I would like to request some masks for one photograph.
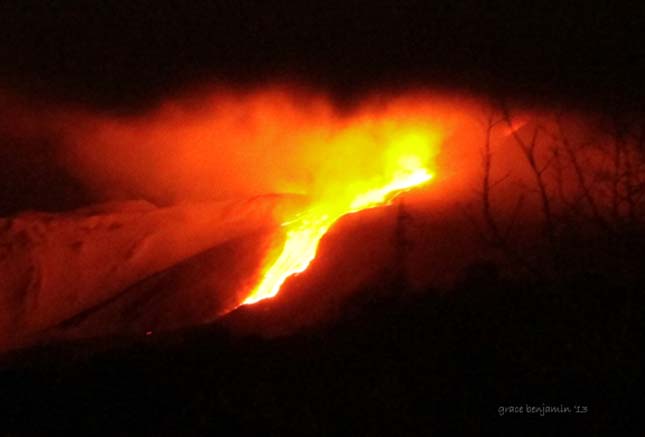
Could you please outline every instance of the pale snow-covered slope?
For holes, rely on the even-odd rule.
[[[287,195],[270,195],[239,201],[176,205],[169,207],[157,207],[145,202],[109,203],[61,214],[34,212],[24,213],[12,218],[0,219],[0,350],[14,347],[37,340],[39,335],[60,323],[112,299],[139,282],[220,244],[265,229],[274,229],[277,222],[290,215],[302,206],[303,198]]]

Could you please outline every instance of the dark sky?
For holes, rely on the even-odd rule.
[[[645,95],[644,16],[642,9],[619,8],[613,1],[599,7],[589,2],[535,2],[513,1],[490,2],[452,1],[385,2],[329,1],[159,0],[100,1],[16,0],[0,2],[0,81],[24,92],[111,107],[130,109],[152,101],[183,86],[213,80],[248,83],[277,77],[296,78],[346,95],[379,86],[405,86],[411,84],[447,85],[496,93],[514,93],[569,97],[580,102],[592,101],[604,105],[607,99],[637,105]]]
[[[380,87],[403,87],[421,85],[460,88],[494,95],[544,99],[547,104],[561,99],[592,108],[641,108],[645,98],[645,5],[636,10],[609,2],[600,7],[588,2],[528,2],[512,0],[497,2],[446,1],[393,2],[249,0],[132,0],[122,1],[0,0],[0,87],[23,96],[60,103],[74,103],[116,112],[139,111],[184,88],[217,81],[245,85],[276,79],[293,79],[322,88],[351,102],[354,95]],[[26,209],[65,210],[91,201],[91,196],[61,168],[57,168],[48,139],[29,143],[0,136],[0,217]]]

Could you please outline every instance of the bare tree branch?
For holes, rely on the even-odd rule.
[[[561,117],[557,115],[556,122],[558,128],[560,140],[574,171],[582,197],[586,200],[588,206],[591,212],[595,223],[605,230],[610,230],[609,225],[601,214],[597,205],[596,200],[592,194],[587,181],[583,170],[580,164],[575,151],[564,131],[564,126],[563,128]]]

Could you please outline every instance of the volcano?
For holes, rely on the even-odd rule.
[[[521,435],[638,435],[639,404],[632,401],[642,395],[645,219],[645,58],[641,42],[645,16],[637,5],[516,2],[296,2],[144,0],[85,2],[6,1],[0,12],[0,435]]]
[[[170,205],[158,207],[141,201],[114,201],[59,213],[24,213],[5,219],[2,279],[6,290],[3,307],[4,345],[19,345],[64,335],[86,336],[124,332],[124,324],[145,333],[213,320],[240,305],[249,305],[276,296],[287,279],[304,271],[314,259],[321,239],[341,217],[390,204],[398,195],[430,183],[435,175],[435,164],[447,118],[432,104],[414,96],[367,103],[348,114],[341,114],[328,100],[270,87],[262,92],[232,95],[219,92],[197,110],[181,101],[168,104],[149,115],[107,119],[101,115],[55,110],[42,115],[38,109],[28,109],[38,124],[19,124],[11,134],[22,138],[62,131],[61,159],[97,190],[115,198],[115,192],[136,189]],[[234,271],[260,258],[261,266],[248,268],[246,281],[233,276],[228,282],[237,283],[239,289],[211,287],[212,302],[203,301],[213,312],[182,313],[181,307],[198,307],[189,293],[183,293],[187,302],[148,310],[142,300],[136,312],[147,316],[127,323],[118,317],[120,305],[143,293],[156,274],[176,279],[176,273],[164,273],[183,263],[202,263],[223,244],[264,232],[273,242],[260,238],[258,247],[249,249],[230,266]],[[179,267],[183,281],[164,293],[182,295],[182,290],[205,287],[202,272],[186,277],[186,269]],[[259,194],[243,200],[213,201],[212,197],[238,198],[244,193],[278,190],[287,194]],[[274,161],[279,151],[290,154],[282,162]],[[304,97],[311,102],[303,109],[297,102]],[[214,254],[213,271],[221,263]],[[241,174],[248,174],[251,180],[242,180]],[[117,158],[103,161],[101,156]],[[217,190],[229,186],[229,192]]]

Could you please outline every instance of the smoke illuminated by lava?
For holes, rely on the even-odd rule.
[[[21,206],[18,219],[0,217],[0,237],[13,252],[0,260],[0,288],[8,290],[0,319],[0,330],[7,332],[5,344],[23,344],[30,335],[52,327],[91,308],[101,309],[76,328],[64,328],[61,335],[87,336],[132,330],[146,332],[212,321],[236,309],[282,294],[275,302],[289,314],[274,328],[306,324],[324,318],[336,300],[389,275],[389,263],[397,263],[414,291],[438,284],[450,286],[463,261],[479,250],[462,216],[472,219],[472,196],[481,196],[482,148],[489,133],[493,162],[489,180],[496,181],[491,200],[504,221],[514,219],[521,198],[521,219],[528,222],[540,216],[540,197],[523,195],[522,187],[530,187],[534,177],[516,137],[531,139],[532,128],[557,133],[559,128],[543,113],[515,108],[512,120],[496,124],[496,130],[485,129],[494,108],[476,98],[425,90],[409,90],[403,93],[373,92],[342,106],[322,92],[270,85],[252,89],[210,88],[163,100],[157,107],[138,113],[107,113],[88,108],[41,104],[13,98],[0,102],[0,145],[0,154],[14,160],[13,168],[52,173],[51,180],[69,176],[86,196],[83,210],[66,209],[64,193],[50,196],[57,208],[55,214],[25,214]],[[398,227],[387,210],[371,212],[380,217],[367,226],[344,223],[370,216],[356,213],[386,205],[403,192],[414,220],[406,229],[409,256],[400,261],[394,240]],[[574,196],[577,178],[572,168],[558,175],[555,167],[547,188],[564,187],[566,197]],[[568,122],[569,139],[583,144],[600,136],[575,117]],[[540,135],[535,157],[540,162],[550,162],[551,136]],[[169,291],[158,301],[140,304],[136,294],[149,289],[158,294],[160,287]],[[585,149],[584,161],[602,169],[602,156]],[[137,307],[134,321],[122,321],[122,308]],[[290,304],[312,305],[296,318]],[[296,282],[288,280],[307,270]],[[131,204],[147,206],[132,210]]]
[[[522,191],[536,182],[529,157],[540,163],[547,193],[563,197],[548,206],[567,209],[566,198],[576,199],[579,177],[574,165],[567,166],[567,155],[552,155],[562,128],[592,174],[605,172],[604,145],[612,140],[578,113],[553,121],[548,113],[529,108],[513,108],[512,118],[488,125],[503,113],[478,98],[422,89],[401,92],[374,92],[341,105],[326,93],[293,87],[266,85],[246,90],[224,87],[195,90],[161,101],[157,107],[136,113],[110,113],[88,108],[30,102],[0,92],[0,150],[10,183],[25,174],[46,175],[53,182],[9,210],[18,217],[0,218],[0,245],[10,251],[0,258],[0,301],[0,345],[23,344],[33,336],[91,308],[98,310],[75,328],[61,328],[61,335],[93,336],[108,332],[147,332],[212,321],[238,308],[282,294],[275,302],[287,315],[270,329],[313,323],[352,292],[388,277],[393,262],[414,291],[437,286],[450,287],[466,259],[489,252],[472,238],[471,226],[485,225],[477,213],[482,194],[482,146],[488,143],[493,161],[488,179],[495,188],[488,199],[500,221],[537,227],[542,209],[540,197]],[[370,225],[355,224],[372,213],[356,213],[386,205],[405,191],[411,226],[405,226],[406,256],[398,259],[399,216],[374,210]],[[25,209],[49,210],[30,201],[47,197],[53,214],[28,214]],[[147,292],[163,294],[158,301],[141,303],[136,294]],[[137,307],[134,321],[123,321],[122,308]],[[611,205],[601,184],[596,194],[599,205]],[[66,203],[68,190],[80,191],[83,199]],[[526,242],[528,248],[532,235],[518,234]],[[521,141],[537,141],[527,150]],[[293,302],[303,311],[295,318]],[[288,279],[307,270],[296,282]],[[587,147],[593,139],[599,147]]]
[[[81,184],[93,203],[145,200],[159,207],[262,198],[275,200],[275,221],[267,219],[262,229],[270,229],[277,222],[282,224],[279,232],[254,255],[259,258],[246,283],[212,287],[213,300],[227,301],[226,308],[217,309],[217,316],[242,304],[250,304],[276,295],[288,277],[306,270],[316,255],[320,241],[338,220],[348,214],[388,204],[397,195],[433,180],[432,194],[455,196],[454,182],[465,186],[466,176],[475,168],[466,148],[459,145],[471,143],[473,100],[426,91],[399,94],[375,93],[357,100],[350,106],[337,105],[332,98],[321,92],[281,86],[268,86],[254,89],[211,88],[162,101],[156,108],[133,114],[113,114],[75,107],[39,105],[14,99],[0,106],[2,134],[51,146],[56,165]],[[302,199],[302,204],[288,212],[280,209],[280,199]],[[213,225],[228,223],[236,217],[222,216],[213,217]],[[169,246],[164,257],[184,253],[180,247]],[[101,270],[90,266],[86,269],[88,276]]]
[[[436,149],[437,135],[429,130],[406,128],[392,132],[391,144],[385,155],[384,172],[391,174],[361,182],[346,187],[330,196],[316,201],[314,206],[300,214],[295,218],[283,224],[287,234],[286,241],[278,257],[265,271],[260,283],[245,300],[243,304],[250,304],[275,296],[286,279],[290,276],[304,271],[315,256],[319,241],[332,225],[342,216],[346,214],[385,204],[399,193],[429,181],[434,176],[428,169],[430,153]]]

